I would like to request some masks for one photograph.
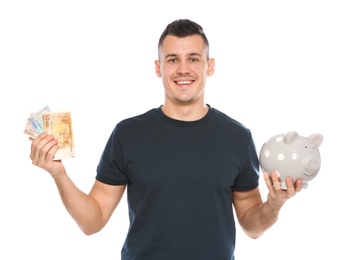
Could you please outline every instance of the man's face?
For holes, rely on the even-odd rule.
[[[183,38],[168,35],[164,40],[163,45],[159,51],[159,59],[155,63],[156,74],[162,78],[165,94],[166,101],[181,103],[189,103],[194,102],[200,99],[204,101],[204,90],[207,77],[212,75],[214,71],[214,60],[207,57],[207,49],[204,44],[203,39],[198,35],[191,36]]]

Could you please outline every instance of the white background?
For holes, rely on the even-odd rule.
[[[257,240],[250,239],[237,227],[236,259],[241,260],[262,259],[350,259],[348,246],[349,222],[349,145],[350,29],[350,9],[347,1],[298,0],[292,1],[153,1],[64,1],[0,1],[0,77],[1,135],[0,224],[0,259],[34,259],[38,260],[57,259],[120,259],[120,251],[128,226],[128,215],[125,197],[108,224],[101,232],[92,236],[85,236],[64,209],[52,179],[46,172],[32,165],[29,156],[30,143],[22,132],[28,114],[48,105],[54,110],[72,110],[77,157],[64,162],[71,177],[82,190],[88,192],[94,180],[97,163],[109,135],[117,122],[163,104],[163,85],[154,72],[154,61],[157,57],[158,38],[167,24],[178,18],[189,18],[202,25],[209,39],[211,56],[216,59],[216,72],[208,81],[206,95],[208,103],[243,123],[252,130],[258,150],[270,136],[294,130],[305,136],[318,132],[324,134],[324,141],[320,148],[322,159],[321,169],[317,177],[309,183],[309,187],[286,203],[276,224]],[[266,199],[266,188],[262,180],[261,191]]]

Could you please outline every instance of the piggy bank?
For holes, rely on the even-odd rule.
[[[280,175],[281,188],[286,189],[285,179],[289,176],[295,181],[300,177],[303,181],[303,189],[307,188],[308,182],[315,178],[320,169],[321,163],[319,148],[323,141],[323,136],[318,133],[311,135],[307,137],[301,136],[295,131],[291,131],[286,134],[279,134],[272,137],[265,142],[261,148],[259,156],[259,160],[260,166],[263,172],[267,172],[270,174],[274,171],[278,171]]]

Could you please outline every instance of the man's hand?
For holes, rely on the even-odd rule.
[[[280,209],[285,202],[290,198],[294,196],[297,193],[301,191],[303,182],[302,179],[297,179],[294,185],[292,178],[291,177],[287,177],[285,181],[286,183],[287,188],[286,190],[281,188],[281,186],[279,178],[279,173],[275,171],[271,173],[271,177],[267,172],[264,172],[264,179],[269,191],[268,198],[268,203],[269,203],[271,207],[275,208]]]
[[[48,135],[45,131],[39,135],[32,141],[31,148],[30,159],[32,160],[32,164],[37,166],[45,170],[50,173],[54,177],[56,175],[61,173],[64,168],[62,162],[59,160],[53,160],[54,155],[59,148],[58,141],[53,135]]]

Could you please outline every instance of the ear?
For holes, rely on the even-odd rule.
[[[208,76],[212,76],[214,74],[215,68],[215,60],[214,58],[210,58],[208,61],[208,69],[207,74]]]
[[[155,60],[155,71],[157,76],[160,77],[161,77],[160,67],[160,63],[159,60]]]
[[[310,139],[315,142],[318,147],[322,144],[324,138],[322,137],[324,136],[318,133],[316,133],[314,134],[309,136]]]
[[[284,138],[284,143],[288,145],[289,145],[299,138],[299,134],[298,133],[294,131],[291,131],[287,133]]]

